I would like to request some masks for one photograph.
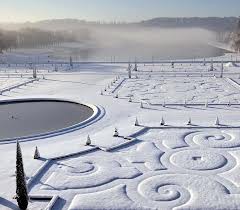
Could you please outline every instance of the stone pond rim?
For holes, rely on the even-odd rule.
[[[4,100],[0,101],[0,143],[12,141],[17,139],[22,140],[31,140],[45,138],[59,135],[73,131],[81,128],[86,126],[96,119],[99,114],[100,110],[96,106],[88,104],[84,104],[75,100],[60,99],[52,98],[19,98],[21,99]]]

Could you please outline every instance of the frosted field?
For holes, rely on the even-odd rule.
[[[185,101],[188,103],[204,103],[207,101],[210,103],[227,103],[230,101],[234,103],[239,103],[240,96],[237,88],[232,86],[227,80],[219,78],[167,78],[159,78],[159,76],[155,76],[151,78],[147,78],[127,80],[119,91],[119,95],[127,98],[131,97],[139,101],[144,101],[151,104],[163,104],[164,102],[173,103],[185,103]]]
[[[23,154],[25,171],[28,181],[28,187],[31,200],[28,209],[62,209],[66,210],[89,209],[196,209],[240,209],[240,117],[240,82],[239,78],[240,67],[229,65],[224,67],[224,77],[219,79],[220,65],[216,64],[214,72],[208,72],[210,65],[194,64],[177,64],[173,70],[170,64],[158,65],[139,65],[139,72],[133,72],[132,79],[128,79],[127,65],[121,64],[80,64],[69,70],[61,69],[57,72],[53,72],[53,67],[47,65],[43,68],[39,67],[39,80],[13,89],[0,95],[1,100],[32,97],[59,98],[78,101],[99,107],[101,117],[95,119],[92,123],[74,131],[58,134],[49,138],[24,140],[20,142]],[[17,209],[16,202],[13,198],[15,194],[15,141],[0,143],[0,152],[2,159],[0,166],[0,209]],[[0,90],[30,80],[31,73],[22,67],[16,70],[8,66],[5,74],[4,67],[0,67],[0,76],[4,86],[0,86]],[[39,148],[41,158],[37,160],[33,159],[35,145]],[[91,146],[85,146],[87,135],[92,139]],[[119,133],[119,137],[113,137],[115,127]],[[162,117],[165,122],[164,126],[160,124]],[[134,126],[137,117],[139,125]],[[9,79],[8,72],[12,72]],[[143,107],[139,106],[142,100]],[[128,102],[131,96],[132,102]],[[226,60],[230,59],[227,54]],[[190,117],[192,122],[188,123]]]
[[[2,91],[15,86],[25,84],[23,83],[27,82],[31,80],[31,78],[19,78],[15,77],[17,78],[12,77],[14,78],[2,77],[4,78],[0,78],[0,90]]]

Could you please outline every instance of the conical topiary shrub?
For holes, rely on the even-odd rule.
[[[116,127],[114,133],[113,137],[119,137],[119,133],[117,128]]]
[[[217,116],[215,123],[216,126],[220,125],[219,118]]]
[[[190,117],[187,123],[187,125],[192,125],[192,122]]]
[[[208,108],[208,100],[206,100],[205,104],[205,108]]]
[[[36,146],[34,154],[34,159],[39,159],[40,158],[40,154],[37,146]]]
[[[91,140],[89,134],[87,137],[86,146],[90,146],[91,144]]]
[[[26,210],[28,206],[28,202],[29,200],[27,187],[24,170],[22,156],[22,154],[19,142],[17,140],[16,157],[16,197],[18,205],[21,210]]]
[[[136,118],[135,122],[135,126],[139,126],[139,122],[137,118]]]
[[[165,120],[164,122],[163,116],[160,123],[161,126],[164,126],[165,124]]]

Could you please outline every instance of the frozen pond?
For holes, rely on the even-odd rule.
[[[59,130],[79,123],[87,119],[92,116],[93,112],[91,108],[84,105],[79,104],[71,102],[60,101],[54,100],[28,100],[24,101],[20,101],[6,102],[0,103],[0,140],[11,138],[30,136],[46,133]]]

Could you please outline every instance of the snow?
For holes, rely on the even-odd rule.
[[[50,198],[59,198],[53,201],[53,209],[67,209],[71,210],[88,209],[226,209],[239,209],[240,203],[240,167],[240,125],[239,114],[240,102],[239,67],[235,65],[224,66],[224,78],[219,78],[221,63],[214,64],[215,68],[213,72],[209,72],[210,63],[205,66],[201,63],[176,63],[174,70],[170,64],[138,65],[139,71],[132,73],[132,79],[128,79],[127,64],[76,64],[70,71],[65,63],[56,73],[52,64],[41,64],[37,67],[40,78],[39,82],[32,83],[9,91],[0,96],[1,100],[36,97],[43,98],[60,98],[92,104],[101,108],[102,117],[85,127],[50,137],[21,142],[25,170],[29,185],[30,194],[45,196],[48,204]],[[0,209],[16,209],[16,201],[11,198],[15,195],[15,152],[16,146],[14,142],[5,142],[0,145],[0,151],[2,159],[0,167]],[[9,66],[2,64],[0,68],[0,89],[7,88],[29,80],[32,73],[25,65]],[[42,157],[37,160],[33,159],[34,152],[36,145]],[[220,61],[224,59],[229,62],[230,54],[215,59]],[[84,146],[89,134],[92,146]],[[113,137],[115,128],[119,129],[119,137]],[[32,202],[29,209],[37,209],[37,203]],[[47,203],[43,202],[38,208],[47,208]],[[159,125],[163,116],[166,126]],[[21,61],[21,55],[15,54],[10,58],[18,57]],[[214,125],[217,117],[219,118],[219,125]],[[135,126],[136,116],[140,126]],[[117,75],[121,75],[119,79],[113,83]],[[193,124],[187,126],[190,117]],[[144,108],[140,108],[140,101],[144,104]],[[26,52],[22,59],[29,57]],[[129,102],[130,95],[133,101]],[[106,86],[108,91],[103,91]],[[165,101],[166,107],[162,106]],[[206,100],[209,104],[205,106]],[[115,98],[116,93],[119,97]]]
[[[68,210],[90,209],[94,210],[105,209],[110,209],[115,210],[119,209],[119,205],[123,209],[143,209],[138,206],[133,204],[126,194],[126,186],[124,185],[120,185],[113,188],[100,192],[79,195],[75,196],[71,205]],[[92,203],[92,200],[94,200],[97,202]]]
[[[235,88],[231,86],[226,84],[228,82],[219,78],[175,78],[165,79],[167,78],[157,79],[159,77],[155,75],[155,78],[147,79],[133,79],[135,80],[125,82],[123,86],[118,93],[119,96],[127,98],[131,96],[134,101],[144,101],[151,104],[163,104],[164,101],[171,104],[182,103],[186,102],[195,104],[198,103],[205,103],[206,99],[210,103],[226,103],[230,101],[238,103],[240,98],[239,91]]]
[[[75,158],[72,160],[65,162],[57,162],[56,165],[58,165],[58,169],[55,170],[43,184],[40,190],[52,190],[50,189],[59,190],[74,189],[91,188],[101,186],[109,183],[117,179],[130,179],[140,175],[141,174],[138,170],[133,167],[124,167],[120,165],[117,161],[108,160],[101,156],[96,156],[88,159],[86,158],[83,159]],[[81,182],[78,181],[82,173],[83,175],[81,178]]]

